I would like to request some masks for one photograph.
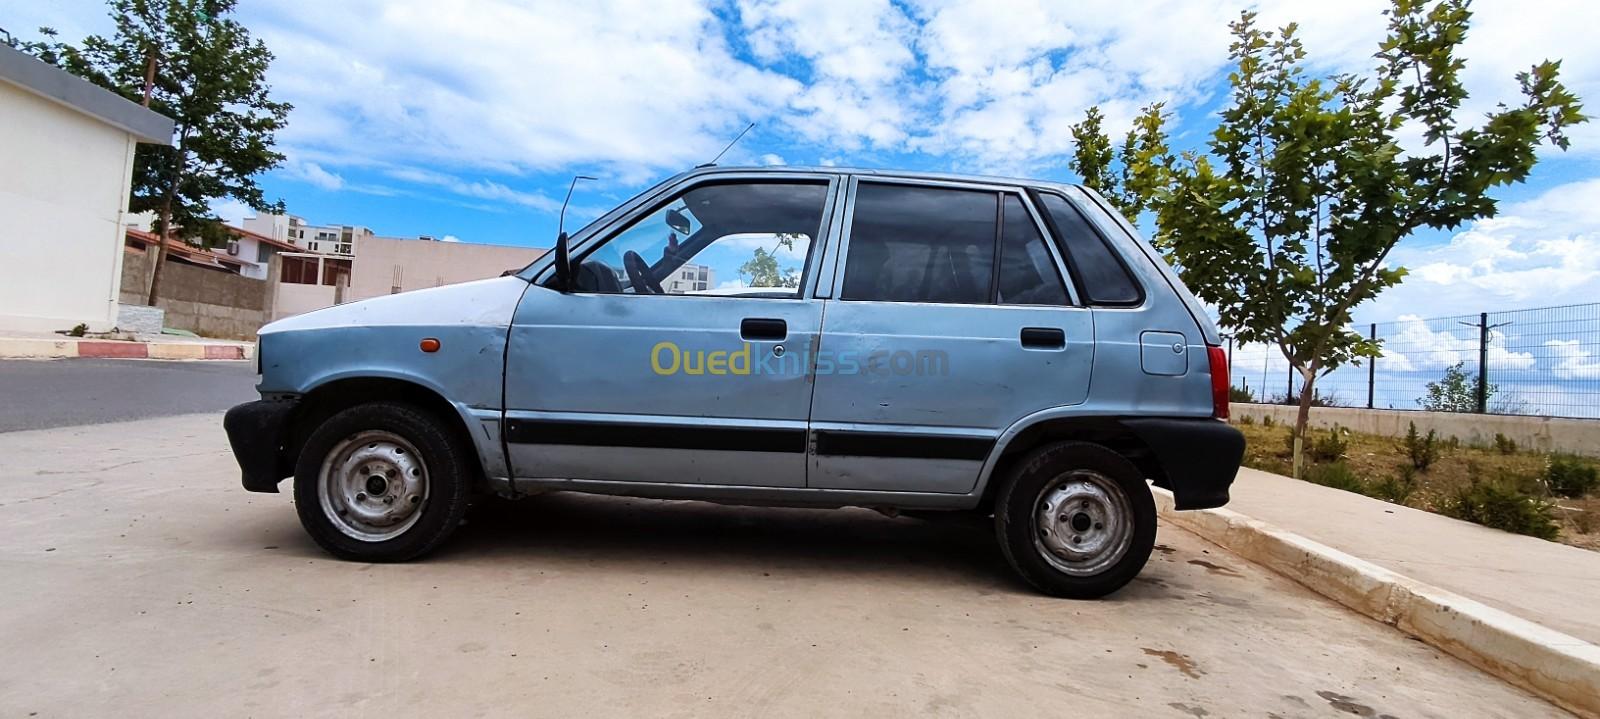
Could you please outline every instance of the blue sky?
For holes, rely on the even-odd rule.
[[[584,3],[495,0],[351,0],[332,3],[244,0],[237,15],[278,55],[269,77],[276,96],[297,106],[279,140],[290,160],[262,180],[268,194],[311,222],[360,224],[390,236],[434,235],[484,243],[549,246],[566,181],[578,171],[601,178],[580,188],[568,221],[578,225],[651,183],[709,158],[748,122],[759,123],[723,164],[823,164],[997,173],[1069,180],[1070,126],[1091,103],[1103,106],[1116,133],[1146,102],[1163,101],[1173,113],[1176,146],[1201,146],[1226,83],[1227,22],[1250,7],[1270,26],[1298,20],[1311,57],[1327,72],[1362,70],[1383,33],[1382,0],[1339,2],[1168,0],[1148,2],[1014,0],[600,0]],[[1357,311],[1358,321],[1384,321],[1600,299],[1600,124],[1579,128],[1570,153],[1546,152],[1530,183],[1502,191],[1502,216],[1451,232],[1433,232],[1408,239],[1393,258],[1413,271],[1406,283]],[[1545,57],[1563,58],[1569,85],[1600,109],[1600,50],[1588,32],[1600,18],[1600,7],[1572,0],[1534,3],[1482,0],[1465,55],[1473,115],[1515,97],[1514,73]],[[69,40],[111,29],[100,0],[0,0],[0,27],[27,39],[40,24],[55,27]],[[224,202],[218,211],[236,220],[245,210]]]

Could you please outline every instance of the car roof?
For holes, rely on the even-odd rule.
[[[1058,188],[1078,187],[1075,184],[1027,178],[974,174],[901,170],[881,168],[866,168],[831,166],[778,165],[760,166],[735,166],[703,165],[683,173],[679,177],[692,177],[725,173],[752,174],[770,173],[775,174],[798,172],[872,176],[915,179]]]

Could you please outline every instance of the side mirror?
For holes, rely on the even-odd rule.
[[[555,265],[554,288],[563,293],[570,292],[573,286],[573,276],[570,258],[568,235],[563,230],[558,236],[554,249],[555,257]]]
[[[686,236],[691,235],[692,224],[688,217],[676,209],[671,209],[667,212],[665,220],[671,229],[679,234]]]

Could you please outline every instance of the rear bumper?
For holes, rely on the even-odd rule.
[[[1176,509],[1185,510],[1221,507],[1229,501],[1229,490],[1242,461],[1245,445],[1243,434],[1223,421],[1211,419],[1131,418],[1123,420],[1123,424],[1136,434],[1156,456],[1165,474],[1165,487],[1173,492]]]
[[[272,493],[278,492],[278,483],[293,472],[285,449],[289,435],[289,420],[299,401],[292,399],[261,400],[238,405],[227,411],[223,422],[234,456],[242,471],[242,485],[248,491]]]

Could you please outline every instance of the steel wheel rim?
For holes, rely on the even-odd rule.
[[[1125,556],[1132,544],[1134,519],[1131,502],[1122,487],[1112,479],[1092,470],[1073,470],[1056,477],[1046,484],[1036,498],[1033,515],[1033,538],[1037,553],[1057,571],[1074,576],[1094,576],[1113,566]]]
[[[399,536],[414,526],[423,513],[428,498],[429,474],[421,456],[412,443],[395,433],[378,430],[365,430],[351,435],[338,443],[327,455],[320,470],[318,492],[321,508],[330,521],[346,536],[365,542],[380,542]]]

